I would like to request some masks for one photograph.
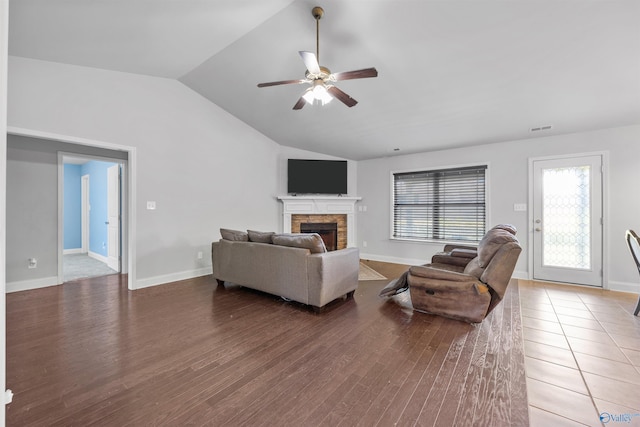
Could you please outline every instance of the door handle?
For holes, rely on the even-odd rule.
[[[540,232],[541,230],[541,228],[540,227],[536,227],[535,230],[535,231]]]
[[[108,225],[109,225],[109,221],[105,221],[105,224]]]

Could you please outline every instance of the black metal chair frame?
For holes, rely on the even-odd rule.
[[[625,235],[627,243],[633,258],[640,274],[640,237],[632,230],[627,230]],[[637,316],[640,311],[640,297],[634,312],[634,315]]]

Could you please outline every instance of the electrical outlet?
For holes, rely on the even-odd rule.
[[[363,241],[362,243],[363,247],[367,247],[367,241]]]
[[[35,258],[29,258],[28,261],[28,267],[29,269],[33,269],[37,268],[37,259]]]
[[[197,254],[197,259],[203,259],[203,252],[199,251]]]

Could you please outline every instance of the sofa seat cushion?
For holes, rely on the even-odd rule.
[[[315,233],[293,233],[289,234],[274,234],[272,237],[272,243],[276,245],[309,249],[311,253],[323,253],[327,252],[323,241],[319,234]]]

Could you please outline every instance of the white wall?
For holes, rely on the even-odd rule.
[[[364,258],[411,264],[428,262],[432,255],[443,248],[441,244],[404,242],[390,239],[391,204],[391,172],[417,170],[471,164],[489,163],[489,225],[506,222],[514,224],[518,229],[518,236],[524,249],[516,267],[516,274],[520,277],[527,277],[532,268],[528,265],[528,248],[531,229],[528,225],[528,212],[514,212],[513,205],[517,203],[529,203],[529,176],[528,167],[530,158],[579,153],[607,151],[610,164],[608,168],[608,204],[605,208],[605,224],[607,235],[605,243],[605,285],[612,289],[637,290],[639,277],[624,241],[624,231],[628,228],[640,230],[640,201],[634,189],[640,182],[640,126],[632,126],[597,131],[493,144],[482,146],[362,161],[358,163],[358,195],[364,198],[361,203],[368,211],[358,213],[358,244]],[[367,247],[362,247],[362,241],[367,241]]]
[[[136,287],[152,285],[207,273],[210,263],[210,242],[219,238],[219,227],[246,229],[277,229],[280,225],[277,197],[279,190],[277,170],[280,150],[278,145],[180,83],[174,80],[101,70],[15,57],[9,57],[8,128],[94,140],[135,148],[137,160],[136,193]],[[157,210],[146,210],[146,201],[156,201]],[[24,244],[34,249],[41,242],[31,241]],[[205,252],[202,260],[195,259],[198,251]],[[42,256],[57,258],[56,252]],[[48,211],[53,218],[58,214],[54,211]],[[51,260],[41,259],[45,265]],[[26,268],[26,264],[14,268]]]

